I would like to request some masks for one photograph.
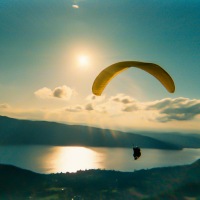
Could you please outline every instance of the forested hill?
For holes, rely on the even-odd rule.
[[[147,199],[200,199],[200,159],[194,163],[190,165],[172,167],[158,168],[146,170],[141,170],[133,172],[105,171],[107,170],[94,170],[80,171],[73,173],[49,174],[50,175],[39,174],[26,170],[20,169],[16,167],[7,165],[0,165],[0,199],[13,199],[17,200],[30,199],[83,199],[87,200],[104,199]]]
[[[143,148],[171,149],[181,149],[178,145],[173,144],[153,138],[147,136],[143,136],[138,134],[128,133],[117,131],[77,125],[69,125],[58,123],[53,122],[39,121],[21,120],[0,116],[0,144],[6,145],[9,144],[22,144],[51,145],[72,145],[104,147],[130,147],[134,144],[138,145]]]

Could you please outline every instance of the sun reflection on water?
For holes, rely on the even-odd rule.
[[[84,147],[53,147],[53,154],[51,154],[51,158],[49,158],[51,163],[49,164],[53,166],[53,171],[60,172],[75,172],[79,170],[94,169],[101,168],[100,164],[98,161],[98,157],[96,152],[91,149]]]
[[[94,147],[79,147],[69,146],[65,147],[57,146],[37,146],[33,145],[23,146],[7,145],[9,146],[0,146],[0,163],[8,164],[16,166],[21,168],[30,170],[35,172],[48,174],[50,173],[71,172],[75,172],[80,170],[95,169],[117,170],[122,171],[132,171],[142,169],[148,169],[158,167],[172,166],[177,165],[190,164],[200,158],[200,149],[169,150],[147,149],[142,149],[142,154],[141,158],[135,161],[132,156],[132,148],[116,148]]]

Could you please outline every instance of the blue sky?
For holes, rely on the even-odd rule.
[[[200,71],[200,1],[172,0],[165,1],[149,0],[114,0],[81,0],[76,2],[67,0],[34,0],[30,1],[20,0],[0,0],[0,71],[0,88],[1,92],[0,99],[0,114],[12,117],[31,119],[57,121],[126,130],[189,131],[200,132],[200,94],[199,89],[200,81],[199,77]],[[105,90],[102,97],[93,97],[91,90],[93,81],[100,71],[109,65],[124,60],[133,60],[156,63],[163,67],[174,79],[176,86],[175,94],[170,94],[155,79],[144,72],[136,69],[129,69],[115,78]],[[79,56],[88,57],[88,63],[84,64],[80,62]],[[75,2],[79,5],[78,9],[71,7]]]

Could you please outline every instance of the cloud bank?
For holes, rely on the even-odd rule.
[[[149,106],[147,106],[147,110],[155,110],[159,111],[160,115],[157,119],[160,122],[166,122],[174,120],[180,121],[184,121],[193,119],[198,115],[200,114],[200,100],[195,99],[191,100],[187,98],[179,97],[180,98],[172,99],[165,99],[151,103],[153,104]]]
[[[0,114],[18,118],[34,119],[52,121],[59,121],[74,124],[83,124],[91,126],[96,126],[104,128],[118,129],[131,130],[129,129],[146,130],[162,130],[185,131],[189,130],[200,131],[200,100],[181,97],[177,98],[167,98],[155,101],[147,102],[142,102],[124,94],[120,94],[110,97],[102,97],[100,98],[93,95],[88,96],[76,104],[72,98],[70,102],[70,98],[73,92],[72,89],[69,88],[63,87],[57,87],[52,90],[48,88],[43,88],[37,91],[36,90],[36,95],[41,98],[48,99],[69,99],[64,107],[62,102],[59,106],[51,107],[51,101],[48,102],[48,107],[37,109],[38,108],[28,110],[24,109],[11,107],[5,103],[0,104]]]
[[[66,108],[65,111],[70,114],[66,114],[71,117],[75,121],[81,120],[82,123],[97,126],[101,125],[102,127],[107,128],[121,129],[123,127],[129,129],[152,130],[175,131],[194,131],[200,130],[200,100],[196,99],[191,99],[182,97],[174,98],[167,98],[155,101],[147,102],[142,102],[135,99],[129,96],[121,94],[107,98],[103,98],[100,102],[94,97],[91,96],[86,98],[89,101],[84,104]],[[72,113],[76,112],[76,115],[72,114]]]
[[[86,104],[81,106],[76,106],[72,108],[67,108],[66,111],[77,112],[89,111],[107,113],[115,112],[122,115],[126,113],[139,113],[144,116],[148,116],[148,120],[161,122],[178,121],[186,121],[191,120],[200,115],[200,100],[196,99],[190,99],[181,97],[172,99],[173,98],[168,98],[152,102],[140,102],[136,100],[129,96],[121,94],[111,97],[108,99],[103,98],[101,101],[97,101],[95,96],[90,96],[86,98],[90,102]]]

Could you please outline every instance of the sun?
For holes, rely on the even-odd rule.
[[[83,68],[87,68],[89,65],[89,57],[86,55],[80,55],[78,58],[78,62],[80,67]]]

